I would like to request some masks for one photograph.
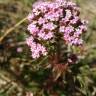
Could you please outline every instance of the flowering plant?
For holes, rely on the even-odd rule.
[[[87,28],[86,27],[86,23],[85,21],[80,19],[79,14],[80,14],[79,9],[75,3],[69,1],[63,0],[56,0],[54,1],[45,1],[47,2],[41,1],[37,2],[33,5],[32,12],[28,15],[28,19],[30,23],[28,26],[28,30],[30,33],[30,37],[27,38],[26,41],[31,50],[32,54],[32,58],[36,59],[40,57],[41,56],[45,56],[49,54],[49,55],[57,52],[58,50],[59,44],[56,43],[60,41],[61,40],[65,42],[62,44],[74,46],[79,46],[83,44],[82,36],[83,32],[85,32]]]

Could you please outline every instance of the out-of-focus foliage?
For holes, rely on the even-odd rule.
[[[49,64],[47,63],[47,59],[46,57],[43,61],[37,60],[39,61],[34,61],[30,56],[30,52],[28,48],[25,44],[24,41],[28,34],[26,28],[27,24],[26,22],[21,25],[17,28],[10,34],[6,37],[0,45],[0,96],[25,96],[26,92],[30,91],[34,93],[34,96],[96,96],[96,42],[96,0],[75,0],[80,7],[81,9],[81,17],[84,18],[89,21],[88,27],[88,31],[85,35],[84,37],[85,41],[84,47],[81,52],[78,51],[79,56],[79,60],[77,64],[70,66],[70,70],[68,70],[67,74],[63,76],[63,80],[62,82],[60,77],[57,82],[50,81],[50,77],[48,76],[52,75]],[[29,11],[31,11],[31,9],[32,3],[36,0],[0,0],[0,36],[4,36],[2,35],[10,28],[22,19],[28,15]],[[17,48],[22,48],[22,52],[17,52]],[[79,49],[73,48],[73,51],[75,52]],[[56,74],[58,75],[57,77],[61,74]],[[52,85],[54,87],[49,87]]]

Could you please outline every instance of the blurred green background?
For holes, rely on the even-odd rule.
[[[29,57],[30,52],[28,53],[28,49],[25,44],[24,42],[26,37],[28,36],[27,27],[27,22],[23,22],[23,23],[12,31],[12,33],[8,34],[4,39],[0,45],[0,91],[1,95],[0,96],[25,96],[26,92],[32,91],[37,96],[57,96],[59,95],[41,95],[43,94],[43,90],[38,87],[39,85],[35,82],[31,80],[32,78],[30,71],[32,70],[36,70],[40,67],[41,69],[38,71],[40,75],[37,74],[34,75],[38,76],[37,81],[39,80],[39,75],[41,76],[42,76],[42,70],[45,72],[40,65],[31,65],[29,64],[33,62],[30,56]],[[80,95],[78,92],[74,95],[64,95],[64,93],[63,92],[60,96],[96,96],[96,85],[95,87],[96,81],[96,68],[95,70],[96,64],[96,0],[72,0],[77,3],[78,6],[80,6],[81,14],[81,18],[88,20],[88,31],[87,31],[85,36],[84,37],[85,41],[84,48],[85,49],[82,55],[83,56],[80,56],[81,61],[80,62],[84,65],[80,67],[81,72],[82,73],[78,74],[78,77],[81,82],[81,85],[84,87],[79,90],[83,95]],[[9,28],[11,28],[17,23],[21,20],[26,17],[31,10],[33,2],[35,2],[35,0],[0,0],[0,37],[2,37]],[[87,93],[83,91],[90,90],[85,86],[89,85],[88,86],[92,83],[92,92]],[[17,52],[17,48],[21,48],[21,52]],[[85,79],[80,78],[86,76],[84,77],[88,76],[88,77]],[[30,87],[31,85],[34,86],[32,85],[36,86],[36,88]],[[89,84],[85,85],[84,85],[85,81],[86,82]],[[30,66],[31,66],[30,69],[26,68]],[[89,78],[91,74],[91,79],[87,79]],[[31,76],[30,78],[27,76]],[[91,81],[90,81],[92,78],[92,82]],[[43,77],[46,78],[46,77],[47,76]],[[37,92],[37,93],[34,92],[38,91]],[[30,96],[32,95],[27,95]],[[91,69],[92,67],[92,71]]]

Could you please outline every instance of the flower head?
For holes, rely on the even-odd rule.
[[[28,16],[28,21],[29,19],[30,23],[28,26],[28,31],[29,31],[31,36],[26,39],[26,41],[31,50],[33,59],[34,58],[39,58],[40,56],[44,56],[48,54],[50,48],[48,48],[51,42],[49,41],[55,41],[57,35],[55,34],[62,34],[59,36],[61,36],[66,44],[70,44],[75,46],[83,44],[82,35],[85,30],[86,32],[86,25],[85,20],[81,20],[81,18],[79,16],[79,10],[78,6],[74,3],[69,1],[63,0],[53,0],[55,1],[50,1],[43,2],[45,1],[40,1],[36,2],[33,6],[32,11]],[[51,46],[54,46],[54,44],[52,45],[51,43]]]

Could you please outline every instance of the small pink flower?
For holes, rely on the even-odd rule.
[[[51,22],[45,24],[43,24],[43,28],[46,29],[51,30],[51,31],[55,29],[56,27],[56,25]]]
[[[31,35],[30,37],[26,38],[26,42],[28,46],[32,46],[31,45],[34,39]]]
[[[50,32],[46,33],[43,31],[42,31],[38,33],[39,38],[42,39],[47,40],[53,38],[53,32]]]
[[[69,33],[74,31],[74,27],[70,26],[66,27],[64,31],[65,33]]]
[[[43,19],[45,18],[40,17],[38,21],[38,22],[40,25],[45,23],[47,20]]]
[[[60,32],[64,32],[65,30],[65,26],[61,26],[59,29]]]
[[[38,33],[38,28],[35,24],[31,24],[28,26],[28,30],[29,30],[31,34],[34,34],[32,35],[36,34],[37,31]]]
[[[24,50],[20,47],[18,47],[17,50],[18,53],[20,53]]]
[[[69,6],[76,6],[76,4],[70,1],[68,1],[67,4]]]
[[[32,13],[30,13],[27,18],[30,22],[34,17],[34,14]]]
[[[75,18],[71,20],[70,23],[75,24],[76,24],[79,19],[79,17],[73,17]]]
[[[66,12],[65,20],[70,19],[70,18],[72,15],[71,10],[67,9],[65,10]]]
[[[28,92],[27,91],[26,96],[33,96],[33,93],[32,92]]]
[[[82,25],[78,27],[81,28],[79,29],[86,31],[87,29],[88,28],[84,25]]]

